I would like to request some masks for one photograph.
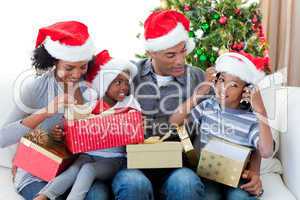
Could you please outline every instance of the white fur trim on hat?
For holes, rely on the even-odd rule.
[[[139,111],[143,111],[142,110],[139,103],[138,102],[134,97],[133,95],[128,95],[130,96],[126,96],[121,102],[117,102],[117,104],[112,108],[125,108],[129,107],[135,109]]]
[[[102,98],[105,94],[112,81],[122,72],[126,71],[124,70],[129,70],[130,74],[130,78],[131,80],[135,77],[137,73],[137,69],[136,65],[128,61],[119,59],[114,59],[114,58],[111,60],[102,67],[92,82],[92,86],[98,93],[98,99]]]
[[[216,64],[216,71],[219,72],[225,72],[238,77],[242,80],[246,81],[248,83],[256,84],[261,80],[263,79],[264,75],[265,75],[263,71],[258,70],[256,67],[249,59],[242,55],[237,53],[231,52],[230,53],[226,53],[222,55],[217,59]]]
[[[50,55],[57,59],[72,62],[83,61],[87,60],[87,61],[92,59],[95,49],[94,45],[91,38],[88,38],[84,44],[80,46],[73,46],[61,44],[59,41],[54,41],[48,36],[47,36],[44,43],[44,46]]]
[[[193,39],[189,38],[188,33],[182,24],[183,23],[178,23],[176,27],[168,33],[165,35],[158,38],[150,39],[146,39],[145,42],[145,50],[148,51],[158,51],[167,49],[175,46],[181,42],[185,40],[186,44],[187,53],[191,53],[193,50],[195,46]]]

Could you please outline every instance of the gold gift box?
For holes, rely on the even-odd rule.
[[[250,157],[251,149],[246,147],[215,138],[213,138],[208,142],[206,146],[202,149],[197,171],[198,175],[205,178],[227,185],[233,187],[238,187],[241,175]]]
[[[141,169],[164,168],[182,168],[182,146],[180,142],[158,142],[160,143],[149,144],[127,145],[126,149],[127,151],[127,167],[130,169]]]

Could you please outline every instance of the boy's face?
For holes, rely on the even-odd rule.
[[[107,96],[111,99],[115,101],[122,101],[128,95],[129,91],[129,72],[122,72],[113,80],[108,89],[106,93]]]
[[[155,52],[148,52],[148,53],[152,60],[153,64],[155,68],[155,73],[156,73],[162,76],[168,76],[177,77],[183,75],[185,71],[185,67],[186,49],[186,45],[184,41],[181,42],[175,46],[167,49]]]
[[[240,102],[242,98],[243,90],[246,85],[246,83],[237,77],[226,73],[221,73],[217,80],[215,87],[217,100],[220,104],[224,104],[227,108],[238,108],[240,104]]]

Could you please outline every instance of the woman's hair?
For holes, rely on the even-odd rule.
[[[52,68],[58,61],[59,60],[55,58],[50,55],[43,45],[42,45],[34,49],[32,59],[31,57],[33,67],[34,67],[36,71],[40,74]],[[88,62],[88,71],[91,69],[94,63],[94,56],[93,59]]]
[[[33,67],[38,71],[46,71],[52,68],[58,60],[50,55],[43,45],[42,45],[34,49],[32,59],[31,57]]]

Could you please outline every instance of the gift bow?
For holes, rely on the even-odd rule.
[[[27,134],[28,135],[24,136],[25,138],[41,146],[47,146],[49,142],[49,134],[48,136],[47,132],[40,128],[37,128],[35,129]]]

